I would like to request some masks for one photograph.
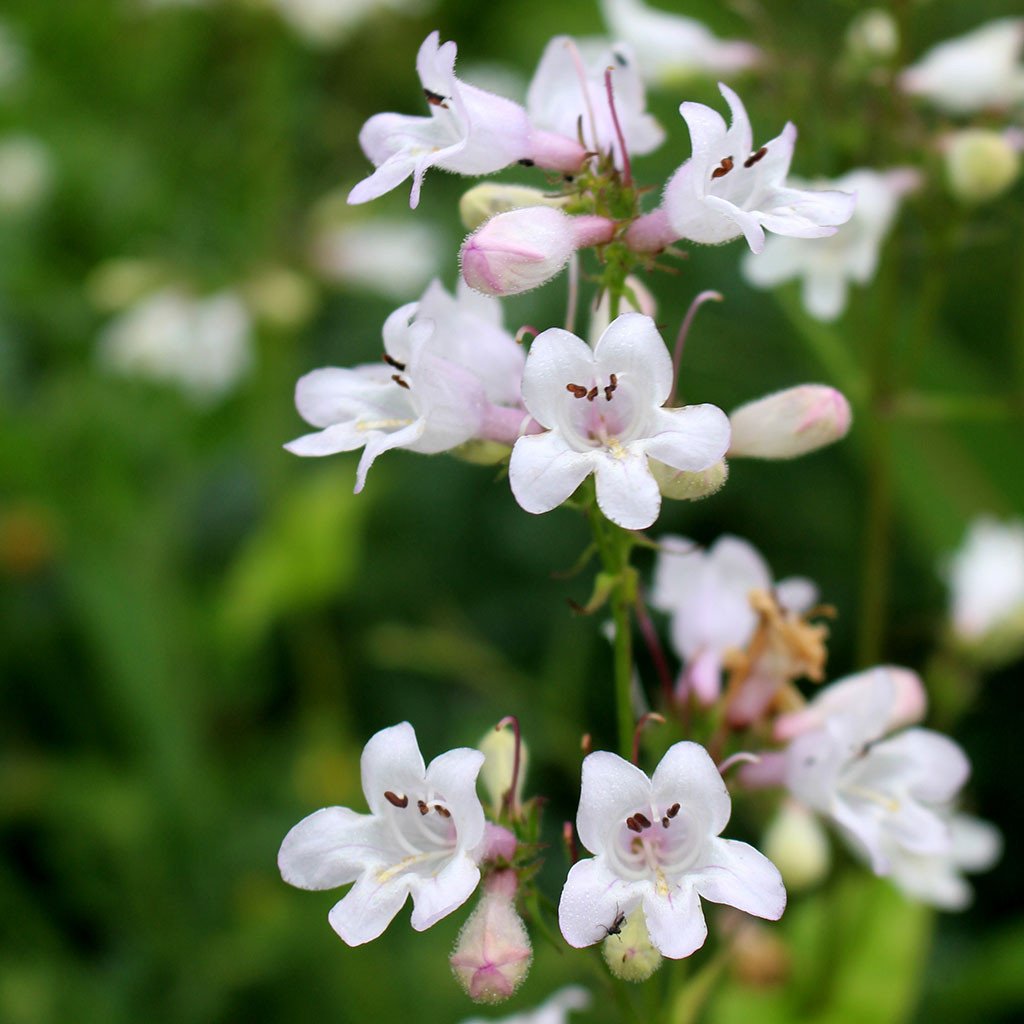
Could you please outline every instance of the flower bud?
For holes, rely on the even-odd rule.
[[[0,211],[11,213],[25,212],[37,206],[46,196],[52,187],[54,175],[53,162],[50,152],[45,145],[33,137],[26,135],[10,135],[0,145]]]
[[[728,477],[728,463],[723,459],[702,471],[679,471],[652,458],[649,461],[649,466],[663,496],[677,500],[698,500],[712,495],[724,485]]]
[[[788,459],[819,449],[844,437],[851,425],[851,410],[846,398],[836,389],[822,385],[807,384],[779,391],[739,407],[729,416],[733,435],[728,456],[774,459]]]
[[[808,889],[818,884],[825,876],[830,866],[831,854],[827,836],[816,816],[801,804],[794,801],[786,801],[767,830],[761,847],[765,855],[778,867],[787,889],[794,892]]]
[[[996,131],[981,128],[961,130],[948,137],[944,146],[945,168],[948,185],[954,196],[965,203],[978,203],[993,199],[1008,189],[1016,179],[1020,171],[1020,154],[1011,137]]]
[[[495,215],[526,207],[547,206],[558,208],[564,206],[572,197],[551,194],[540,189],[520,185],[485,182],[470,188],[459,200],[459,211],[462,222],[467,230],[473,231]]]
[[[602,952],[611,974],[620,979],[633,982],[641,982],[647,979],[662,965],[662,953],[651,943],[642,906],[637,908],[622,921],[613,926],[603,943]]]
[[[624,285],[629,291],[623,294],[620,306],[620,313],[631,311],[640,313],[655,319],[657,310],[657,306],[655,298],[643,283],[637,278],[631,275],[625,279]],[[611,323],[611,307],[610,294],[607,290],[603,290],[598,301],[591,314],[589,337],[593,346]]]
[[[865,9],[858,13],[848,26],[846,33],[846,45],[848,53],[857,61],[865,63],[888,60],[897,55],[900,39],[898,26],[892,15],[884,9],[875,7]]]
[[[450,963],[456,977],[472,1000],[478,1002],[497,1003],[510,997],[528,973],[532,957],[532,948],[524,925],[513,903],[516,882],[514,872],[506,871],[490,877],[486,891],[460,932]]]
[[[286,330],[299,328],[308,321],[315,311],[317,303],[316,293],[310,281],[302,275],[284,266],[272,266],[264,269],[243,286],[243,294],[250,309],[257,317],[274,327]]]
[[[502,727],[488,730],[487,734],[481,739],[477,747],[485,756],[485,761],[480,773],[480,780],[490,800],[494,816],[500,815],[512,786],[516,787],[512,802],[520,804],[527,762],[527,746],[518,738],[514,729]],[[514,780],[516,747],[519,742],[519,759],[518,778]]]
[[[732,949],[732,969],[740,982],[752,988],[770,988],[784,983],[789,976],[791,964],[789,951],[784,941],[772,930],[752,921],[744,921],[734,939]]]
[[[614,222],[601,217],[589,216],[572,218],[550,207],[534,206],[499,214],[491,218],[465,240],[460,255],[462,276],[471,287],[486,294],[501,296],[521,293],[542,285],[560,272],[578,247],[603,243],[610,240],[614,231]]]

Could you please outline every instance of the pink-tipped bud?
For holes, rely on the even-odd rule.
[[[554,133],[534,129],[529,138],[530,155],[529,159],[538,166],[545,169],[558,171],[568,174],[575,174],[580,170],[587,157],[586,149],[575,139]]]
[[[495,873],[488,881],[485,893],[462,929],[450,961],[454,974],[469,996],[476,1002],[497,1003],[510,997],[528,973],[532,957],[532,947],[523,922],[514,906],[516,879],[513,871]]]
[[[465,240],[460,253],[462,276],[471,287],[486,294],[500,296],[516,294],[539,287],[561,271],[577,248],[610,241],[614,233],[614,223],[608,219],[594,216],[570,217],[551,207],[535,206],[510,211],[492,217]]]
[[[838,390],[824,385],[806,384],[774,393],[739,407],[730,416],[732,439],[728,455],[732,457],[749,457],[771,459],[789,459],[819,449],[844,437],[850,428],[852,416],[848,401]]]
[[[485,826],[482,854],[483,861],[493,861],[502,860],[511,862],[514,857],[518,846],[516,837],[510,830],[502,826],[487,822]]]

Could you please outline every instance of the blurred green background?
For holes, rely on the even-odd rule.
[[[420,936],[399,921],[371,947],[346,949],[325,922],[335,894],[303,894],[281,883],[274,860],[282,836],[299,818],[327,803],[362,807],[357,757],[371,732],[405,718],[415,723],[426,756],[476,740],[505,713],[520,715],[533,757],[529,790],[550,796],[550,894],[560,883],[559,823],[575,813],[581,731],[608,745],[613,735],[608,651],[594,620],[572,616],[566,600],[585,600],[588,580],[551,578],[573,563],[588,540],[584,524],[567,510],[532,518],[517,507],[498,473],[451,459],[390,452],[372,469],[364,495],[352,496],[355,457],[300,461],[280,446],[304,430],[291,402],[295,378],[320,364],[349,365],[379,357],[381,322],[396,305],[418,297],[431,265],[450,289],[457,273],[459,179],[431,172],[415,214],[402,187],[369,207],[346,210],[335,200],[368,171],[355,137],[370,113],[420,111],[414,52],[432,28],[458,41],[463,77],[525,83],[550,35],[599,33],[597,4],[441,2],[373,13],[336,43],[311,45],[267,3],[5,0],[0,17],[0,141],[29,138],[44,169],[34,196],[0,205],[0,1013],[3,1023],[452,1020],[474,1015],[444,962],[463,913]],[[794,289],[756,293],[737,274],[742,244],[694,252],[678,274],[652,278],[669,336],[697,291],[717,288],[727,302],[702,310],[683,365],[686,397],[726,407],[805,379],[847,386],[884,353],[913,392],[1013,397],[1011,415],[893,417],[880,433],[866,416],[842,446],[790,464],[737,463],[726,489],[699,505],[669,505],[657,527],[708,542],[725,530],[753,540],[778,575],[808,574],[837,608],[830,676],[856,668],[866,479],[884,441],[893,483],[890,594],[873,641],[888,660],[923,668],[943,629],[946,595],[937,567],[979,511],[1007,516],[1024,511],[1024,211],[1020,186],[997,202],[967,211],[944,193],[935,155],[921,144],[943,119],[920,114],[917,138],[886,136],[887,90],[841,70],[842,31],[861,5],[850,2],[695,2],[668,6],[765,47],[773,63],[743,88],[758,137],[771,138],[788,118],[801,127],[794,169],[805,177],[906,162],[925,168],[930,182],[905,212],[874,289],[856,291],[844,319],[826,328],[801,314]],[[986,677],[954,729],[974,761],[973,808],[1005,829],[1008,847],[998,868],[977,879],[977,903],[967,914],[940,919],[928,953],[929,917],[874,881],[795,906],[786,941],[815,944],[815,914],[848,937],[817,1021],[1011,1021],[1024,993],[1020,663]],[[252,365],[231,390],[200,402],[176,387],[109,371],[98,340],[122,307],[153,282],[206,294],[231,289],[246,300],[253,345]],[[352,225],[380,218],[425,224],[438,234],[425,277],[403,294],[381,295],[324,265],[321,230],[339,219]],[[1015,3],[905,3],[909,54],[1016,8]],[[677,103],[685,97],[723,107],[710,81],[650,96],[669,139],[635,171],[656,186],[689,154]],[[544,950],[514,1007],[534,1005],[570,979],[595,984],[584,959]],[[718,1020],[788,1020],[785,1001],[734,982]],[[506,325],[561,323],[565,282],[506,303]],[[519,168],[500,178],[541,184]],[[926,955],[920,999],[912,978]]]

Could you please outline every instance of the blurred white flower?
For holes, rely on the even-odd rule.
[[[697,20],[649,7],[640,0],[601,0],[602,14],[612,36],[630,45],[636,54],[640,71],[646,80],[667,85],[694,75],[709,75],[725,77],[756,64],[762,53],[755,45],[743,41],[718,39],[707,27]]]
[[[865,62],[889,60],[895,56],[899,50],[900,36],[897,22],[889,11],[878,7],[862,9],[853,19],[847,27],[845,38],[848,53],[856,60]]]
[[[10,135],[0,141],[0,213],[17,213],[30,210],[40,204],[51,190],[54,177],[53,161],[48,148],[36,138],[26,135]]]
[[[948,114],[966,115],[988,108],[1006,108],[1024,99],[1024,67],[1020,62],[1024,39],[1024,18],[1004,18],[988,22],[968,33],[937,45],[901,74],[899,84],[904,91],[922,97]]]
[[[327,224],[315,229],[311,245],[311,263],[326,280],[347,285],[355,289],[367,289],[401,301],[420,289],[440,270],[438,254],[444,250],[441,233],[435,226],[421,221],[400,221],[375,220],[346,224]]]
[[[364,23],[377,15],[390,14],[412,14],[425,10],[430,4],[430,0],[269,0],[281,17],[301,38],[312,46],[325,47],[340,44]]]
[[[920,184],[919,173],[910,168],[896,168],[886,171],[859,169],[824,184],[843,193],[856,193],[856,204],[849,221],[828,238],[768,237],[763,252],[757,256],[747,255],[742,262],[742,273],[749,283],[761,288],[771,288],[793,278],[802,278],[802,302],[808,313],[821,320],[833,320],[841,314],[846,305],[849,282],[865,284],[872,278],[877,268],[882,244],[896,217],[901,199]]]
[[[947,181],[951,192],[960,200],[967,203],[981,203],[995,198],[1010,188],[1019,176],[1021,165],[1022,133],[1016,129],[1000,131],[983,128],[969,128],[948,134],[940,141]]]
[[[1015,520],[1004,523],[990,517],[981,517],[970,524],[964,542],[950,560],[946,571],[950,589],[950,614],[953,630],[958,639],[969,645],[981,645],[1006,629],[1024,635],[1024,521]]]
[[[586,1009],[590,1004],[590,995],[588,991],[578,986],[569,986],[557,991],[544,1003],[535,1009],[494,1020],[476,1017],[463,1021],[462,1024],[566,1024],[570,1011]]]
[[[226,291],[198,299],[176,288],[168,288],[143,298],[109,322],[99,338],[98,355],[102,365],[117,373],[178,385],[195,401],[206,402],[217,399],[232,389],[251,364],[251,320],[245,305],[235,293]]]

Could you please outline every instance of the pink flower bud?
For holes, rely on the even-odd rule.
[[[511,861],[515,855],[517,847],[517,840],[515,836],[509,829],[487,822],[485,826],[482,859],[486,861],[504,860]]]
[[[806,384],[774,393],[740,407],[729,416],[733,435],[728,456],[774,459],[788,459],[813,451],[839,440],[848,432],[851,422],[851,410],[846,398],[835,389],[824,385]]]
[[[514,871],[496,873],[489,881],[486,892],[463,927],[450,961],[454,974],[470,997],[477,1002],[497,1003],[511,997],[528,972],[532,958],[532,948],[524,924],[514,906],[516,881]]]
[[[572,218],[551,207],[535,206],[510,211],[493,216],[464,241],[460,254],[462,275],[470,287],[490,295],[501,296],[521,293],[542,285],[561,271],[577,248],[609,242],[614,232],[614,223],[606,218],[590,216]]]

